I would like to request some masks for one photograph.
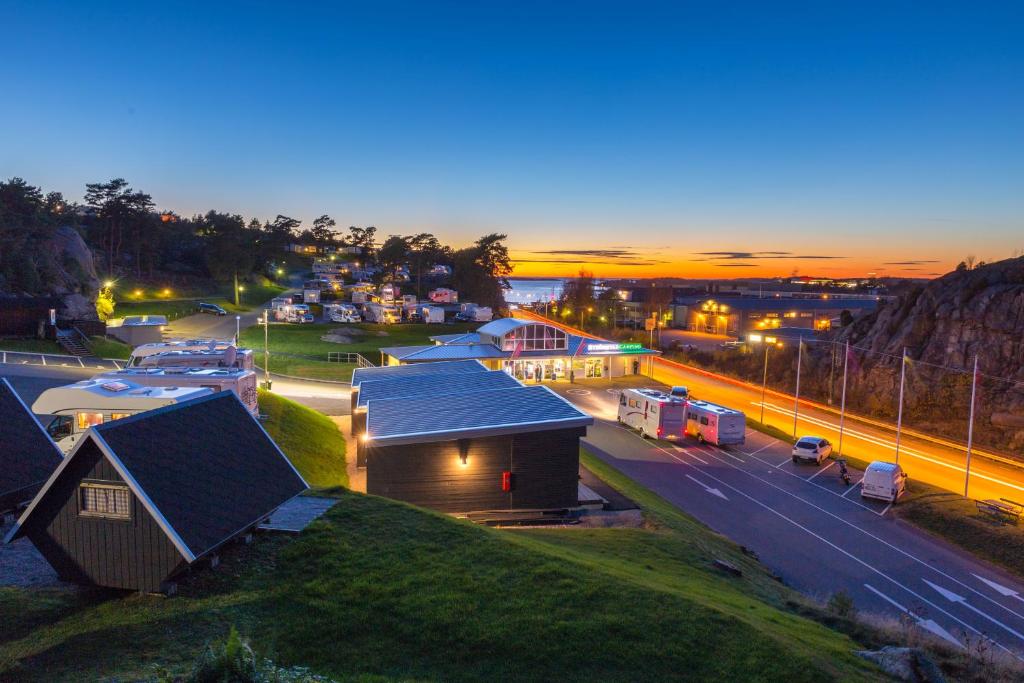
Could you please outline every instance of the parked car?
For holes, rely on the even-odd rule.
[[[199,311],[202,313],[207,313],[219,316],[223,316],[227,315],[227,311],[225,309],[218,305],[207,303],[199,303]]]
[[[884,461],[875,461],[870,463],[864,473],[861,489],[861,498],[873,498],[893,503],[905,492],[907,475],[898,464]]]
[[[745,345],[743,341],[728,341],[720,344],[720,348],[727,350],[735,350],[742,349]]]
[[[677,398],[684,400],[686,400],[690,397],[687,387],[679,385],[671,387],[670,394],[672,397]]]
[[[832,454],[832,446],[830,442],[824,438],[813,436],[804,436],[797,441],[792,450],[792,459],[795,464],[801,461],[809,461],[819,465]]]

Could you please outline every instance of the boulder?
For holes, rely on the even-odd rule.
[[[916,683],[944,683],[945,679],[938,666],[927,657],[921,650],[914,648],[888,646],[876,651],[855,651],[856,655],[873,662],[887,674],[898,680]]]

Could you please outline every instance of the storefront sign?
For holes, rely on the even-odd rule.
[[[590,354],[607,354],[630,353],[637,353],[642,351],[642,345],[639,343],[616,343],[609,342],[605,343],[588,343],[586,346],[586,352]]]

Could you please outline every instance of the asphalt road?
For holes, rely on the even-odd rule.
[[[681,443],[648,441],[616,422],[617,390],[607,381],[553,385],[554,389],[596,417],[584,442],[595,454],[714,529],[758,554],[763,563],[795,589],[824,601],[841,588],[850,594],[861,611],[908,618],[937,636],[960,645],[983,634],[1017,657],[1024,653],[1024,584],[1001,571],[890,516],[886,503],[861,500],[859,493],[860,472],[851,468],[854,485],[847,487],[840,481],[835,463],[821,466],[792,464],[789,445],[749,429],[745,446],[722,449],[687,439]],[[654,386],[649,380],[635,378],[613,382],[618,386]]]
[[[898,460],[910,478],[963,494],[966,472],[966,452],[962,446],[922,435],[917,437],[903,431]],[[743,411],[748,416],[759,418],[761,410],[761,388],[664,360],[658,359],[653,364],[653,379],[666,385],[685,384],[695,397]],[[972,460],[969,496],[976,499],[1003,498],[1024,502],[1024,469],[1021,465],[976,451]],[[894,425],[847,415],[843,428],[842,454],[868,462],[876,460],[896,461],[896,434]],[[800,402],[796,434],[823,436],[838,446],[840,417],[836,409]],[[764,422],[787,433],[794,432],[794,396],[768,391],[765,399]],[[523,311],[516,314],[525,317],[538,317]]]

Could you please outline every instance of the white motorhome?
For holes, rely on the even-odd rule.
[[[254,357],[251,349],[237,348],[233,343],[210,340],[205,346],[198,343],[183,344],[178,342],[156,343],[141,346],[134,349],[125,367],[235,367],[250,370],[254,368]]]
[[[487,322],[491,321],[493,317],[493,313],[491,307],[479,306],[474,303],[464,303],[460,305],[460,313],[456,314],[455,318],[459,321],[474,322]]]
[[[429,293],[428,297],[432,302],[439,303],[458,303],[458,292],[454,290],[446,288],[438,288]]]
[[[354,305],[342,303],[337,303],[333,304],[324,304],[324,314],[328,321],[339,323],[357,323],[362,321],[361,316]]]
[[[161,387],[145,386],[135,382],[123,380],[111,380],[101,377],[81,381],[70,385],[46,389],[32,405],[33,412],[42,415],[54,415],[53,419],[46,428],[47,432],[63,452],[68,453],[90,427],[138,413],[212,394],[212,389],[194,386],[173,386]]]
[[[866,467],[861,485],[861,498],[873,498],[893,503],[905,492],[907,475],[898,464],[884,461],[874,461]]]
[[[392,284],[385,284],[380,289],[380,296],[382,303],[391,304],[400,296],[400,289]]]
[[[253,416],[258,415],[257,392],[257,378],[254,371],[235,368],[178,367],[180,368],[129,368],[103,373],[92,378],[106,382],[115,381],[124,381],[152,387],[191,387],[206,388],[215,392],[224,391],[231,391],[235,393]]]
[[[685,435],[685,418],[686,402],[654,389],[623,389],[620,393],[617,422],[638,430],[646,438],[677,440]]]
[[[439,306],[431,306],[420,306],[419,311],[423,322],[429,324],[444,323],[445,319],[445,312],[443,308]]]
[[[140,365],[144,358],[151,355],[161,354],[173,351],[220,351],[234,345],[233,340],[201,339],[188,339],[186,340],[176,340],[143,344],[134,348],[126,364],[127,367]]]
[[[745,437],[746,425],[745,416],[742,412],[704,401],[688,401],[686,413],[686,433],[696,438],[700,441],[720,446],[731,445],[741,445],[745,443]]]
[[[400,321],[400,311],[397,306],[392,305],[373,303],[367,303],[364,307],[364,316],[367,322],[382,324],[392,324]]]

